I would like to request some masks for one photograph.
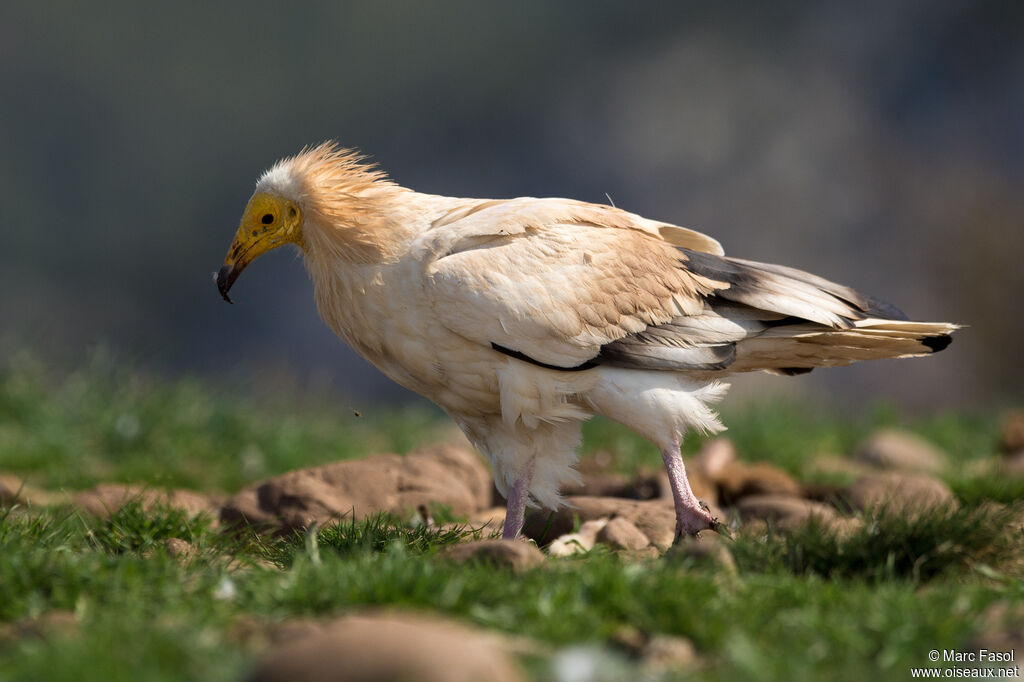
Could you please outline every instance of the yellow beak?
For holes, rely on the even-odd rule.
[[[266,193],[258,192],[250,199],[223,264],[215,278],[218,290],[225,301],[232,303],[228,292],[242,271],[259,256],[284,244],[301,242],[301,216],[298,206],[292,201]]]

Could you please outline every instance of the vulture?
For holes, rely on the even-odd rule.
[[[725,396],[727,375],[758,370],[786,376],[863,360],[924,356],[946,349],[957,324],[912,321],[888,303],[798,269],[726,256],[718,241],[702,233],[607,206],[560,198],[468,199],[419,193],[399,186],[358,153],[328,141],[280,161],[260,176],[215,282],[224,300],[241,272],[261,254],[289,243],[299,247],[312,282],[318,313],[333,332],[394,381],[438,404],[492,463],[496,486],[508,499],[502,537],[515,538],[521,530],[527,505],[558,508],[561,487],[579,479],[575,469],[583,421],[600,414],[628,427],[657,446],[666,466],[674,499],[677,539],[720,524],[691,491],[679,447],[686,431],[713,433],[724,429],[712,406]]]

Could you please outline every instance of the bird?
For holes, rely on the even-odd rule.
[[[893,305],[795,268],[726,256],[719,241],[698,231],[647,218],[616,207],[560,198],[471,199],[425,194],[398,185],[364,155],[328,140],[277,162],[260,176],[215,281],[224,300],[242,271],[261,254],[286,245],[298,246],[311,279],[318,313],[333,332],[390,379],[436,403],[491,462],[496,488],[508,499],[502,539],[515,539],[522,529],[528,505],[555,510],[564,502],[559,490],[580,480],[576,468],[583,422],[599,414],[626,426],[658,447],[668,474],[675,511],[675,539],[724,526],[694,494],[680,453],[687,432],[714,434],[724,429],[714,407],[727,393],[726,376],[754,370],[789,376],[863,360],[924,356],[946,349],[958,324],[911,321]]]

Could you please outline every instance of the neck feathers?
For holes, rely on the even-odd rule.
[[[296,201],[304,212],[301,248],[313,259],[328,258],[360,263],[382,262],[393,255],[397,233],[389,217],[398,195],[405,191],[356,151],[339,147],[336,143],[329,141],[304,150],[295,156],[281,161],[265,173],[258,183],[258,189],[279,193]]]

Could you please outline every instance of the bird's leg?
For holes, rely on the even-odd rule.
[[[667,470],[673,495],[676,519],[675,537],[676,541],[687,535],[694,536],[701,530],[714,528],[718,526],[718,522],[699,501],[693,493],[686,475],[684,464],[681,456],[678,439],[670,449],[662,450],[661,454]]]
[[[502,539],[516,539],[525,521],[525,511],[534,470],[534,459],[531,458],[525,468],[508,491],[506,516],[503,528]]]

